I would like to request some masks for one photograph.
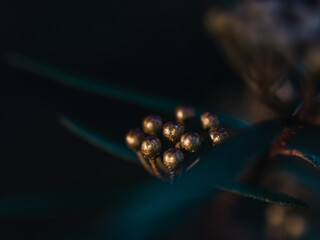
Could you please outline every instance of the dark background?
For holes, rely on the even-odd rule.
[[[125,0],[93,1],[41,1],[35,2],[16,0],[0,2],[0,47],[2,55],[13,52],[39,60],[66,71],[83,75],[157,95],[210,106],[218,110],[222,99],[231,90],[241,91],[242,85],[230,69],[221,55],[212,37],[204,28],[203,19],[205,13],[215,2],[202,0],[152,1],[129,1]],[[62,113],[72,117],[115,140],[122,141],[127,130],[140,124],[141,119],[151,111],[130,104],[101,97],[63,86],[49,80],[9,66],[2,61],[0,75],[1,80],[0,155],[0,191],[1,195],[19,193],[32,193],[77,187],[83,187],[140,181],[150,178],[142,168],[122,161],[92,146],[70,133],[59,124],[58,120]],[[66,214],[58,214],[48,217],[0,217],[0,236],[10,236],[3,239],[40,239],[49,232],[69,239],[68,234],[73,229],[91,227],[98,223],[108,209],[81,210]]]

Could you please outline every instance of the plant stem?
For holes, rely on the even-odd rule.
[[[136,153],[142,165],[147,171],[147,172],[153,176],[156,176],[153,170],[147,162],[146,159],[145,159],[140,151],[137,151]]]

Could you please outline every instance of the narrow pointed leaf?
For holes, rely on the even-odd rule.
[[[123,194],[128,187],[120,186],[103,186],[99,187],[82,188],[58,190],[45,192],[13,194],[3,194],[0,198],[0,217],[22,217],[26,216],[33,217],[58,215],[90,209],[107,208],[114,204],[114,205],[119,203],[119,199],[123,198]]]
[[[309,125],[305,125],[292,137],[288,143],[288,148],[293,149],[300,149],[307,153],[308,153],[320,156],[320,127],[316,126]]]
[[[118,204],[124,202],[119,207],[119,214],[114,222],[119,228],[119,222],[121,227],[127,228],[132,225],[135,229],[128,230],[129,235],[134,231],[139,231],[132,234],[138,237],[142,234],[142,237],[152,235],[154,230],[155,225],[150,226],[150,232],[144,232],[137,224],[150,221],[150,224],[157,223],[163,224],[164,220],[170,217],[169,226],[164,225],[164,231],[168,231],[171,227],[178,226],[183,222],[180,218],[184,215],[187,219],[196,211],[196,206],[200,203],[205,203],[210,197],[218,192],[211,187],[216,185],[216,188],[232,192],[237,192],[251,197],[256,196],[257,192],[248,189],[238,188],[234,185],[227,185],[223,183],[226,181],[230,182],[233,177],[225,179],[226,176],[235,176],[236,174],[228,174],[229,168],[219,164],[211,159],[207,159],[204,163],[189,172],[181,179],[172,185],[159,182],[159,181],[150,182],[136,187],[131,186],[126,188],[119,186],[63,191],[33,194],[19,194],[5,195],[0,198],[0,216],[37,216],[63,214],[67,212],[80,210],[95,207],[106,207],[113,203]],[[63,124],[74,133],[113,154],[118,154],[118,150],[125,150],[125,146],[116,145],[116,149],[113,142],[94,134],[89,130],[67,118],[63,118]],[[226,143],[225,147],[217,148],[212,150],[219,156],[219,152],[225,152],[230,147],[234,147],[240,144],[240,148],[244,146],[245,139],[250,140],[254,136],[251,132],[238,137],[233,140]],[[281,200],[274,197],[266,196],[260,193],[260,198],[270,199],[283,204],[291,204],[287,197]],[[244,168],[246,158],[256,154],[255,149],[251,149],[252,153],[242,157],[238,156],[237,162],[241,160]],[[226,155],[225,161],[234,162],[234,157]],[[263,141],[259,143],[265,146],[264,141],[265,137],[269,138],[273,135],[268,136],[264,135]],[[176,225],[170,221],[177,219]],[[267,127],[265,131],[271,131]],[[190,210],[184,211],[190,207]],[[115,234],[113,230],[111,233]]]
[[[151,239],[156,236],[162,236],[182,226],[189,219],[215,195],[219,192],[211,187],[215,185],[223,186],[227,182],[233,182],[250,161],[254,157],[264,151],[269,145],[281,128],[280,124],[276,121],[271,121],[260,125],[255,126],[238,136],[213,149],[193,168],[182,176],[182,178],[170,185],[157,182],[148,184],[142,188],[133,190],[134,194],[128,197],[117,213],[102,226],[106,238],[113,239]]]
[[[235,184],[217,185],[215,186],[216,188],[229,192],[246,197],[258,200],[265,202],[294,207],[300,207],[304,208],[308,207],[307,204],[300,200],[282,193],[270,191],[265,189],[250,186],[243,184],[237,184],[233,183]]]
[[[310,163],[315,167],[319,168],[320,166],[320,128],[315,126],[310,125],[306,125],[296,133],[288,143],[288,151],[290,151],[296,156]]]
[[[17,54],[12,53],[7,55],[5,59],[6,63],[14,67],[22,69],[32,73],[55,81],[61,84],[78,89],[103,96],[105,96],[145,107],[151,108],[153,111],[156,110],[167,113],[172,114],[174,113],[175,109],[178,105],[187,105],[183,102],[165,98],[137,91],[120,86],[116,86],[109,83],[94,81],[85,77],[81,77],[75,76],[27,57]],[[223,114],[219,114],[222,123],[237,128],[248,128],[249,126],[241,121]],[[204,111],[200,108],[196,108],[198,116]]]
[[[287,156],[281,156],[281,158],[277,159],[276,166],[282,171],[294,177],[299,182],[310,190],[320,195],[320,176],[318,172],[318,169],[314,169],[313,167],[309,167],[310,165],[300,161],[291,157]]]
[[[320,168],[320,158],[317,156],[307,151],[298,149],[285,149],[279,154],[281,155],[292,156],[296,157],[300,159],[302,159],[311,164],[315,167],[318,168]]]
[[[315,155],[312,153],[308,152],[304,150],[297,150],[299,151],[304,155],[304,159],[306,159],[314,166],[318,168],[320,168],[320,157]]]
[[[84,126],[66,117],[62,117],[60,121],[63,126],[76,135],[81,138],[93,145],[109,153],[110,154],[117,156],[125,160],[138,164],[139,162],[135,153],[131,150],[124,144],[118,143],[96,133],[90,130]]]
[[[81,125],[75,122],[68,118],[64,117],[61,122],[68,129],[72,132],[94,145],[99,147],[114,155],[119,156],[123,158],[135,160],[138,163],[135,155],[131,156],[132,151],[128,150],[126,146],[116,143],[106,139],[105,137],[100,136]],[[262,201],[271,202],[287,205],[295,205],[300,206],[299,202],[284,195],[279,194],[261,190],[251,187],[245,185],[235,184],[230,185],[221,185],[213,186],[221,190],[227,191],[241,195],[247,197],[258,199]]]

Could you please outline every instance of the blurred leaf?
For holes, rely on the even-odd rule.
[[[289,140],[287,152],[290,152],[297,157],[298,157],[310,163],[314,166],[320,169],[320,128],[315,126],[310,125],[306,125],[301,129]]]
[[[99,148],[100,148],[110,154],[115,155],[121,158],[137,164],[139,164],[139,161],[135,153],[127,147],[127,146],[108,139],[98,134],[93,132],[82,125],[73,121],[70,119],[66,117],[62,117],[60,123],[70,131],[79,137],[93,145]]]
[[[182,178],[172,185],[163,183],[158,181],[151,182],[134,187],[129,187],[117,186],[87,189],[60,191],[46,193],[30,194],[16,194],[0,197],[0,215],[5,216],[37,216],[61,214],[72,211],[77,211],[89,208],[106,207],[112,204],[119,204],[119,209],[119,213],[112,223],[124,228],[136,238],[151,236],[157,223],[162,224],[168,221],[168,225],[162,229],[166,231],[175,226],[180,226],[183,222],[182,220],[191,216],[197,210],[196,206],[207,201],[217,191],[212,189],[213,186],[219,189],[262,200],[292,206],[304,206],[301,202],[283,194],[269,192],[238,184],[225,184],[235,179],[227,177],[236,173],[228,174],[230,168],[219,164],[218,159],[214,161],[207,159],[189,172],[185,173],[186,177]],[[120,144],[115,147],[114,143],[94,134],[90,131],[82,126],[75,123],[67,118],[63,118],[63,125],[81,137],[102,148],[106,148],[109,153],[120,155],[117,151],[126,148]],[[226,145],[210,150],[218,155],[222,153],[226,157],[221,159],[224,162],[234,163],[234,158],[224,150],[236,147],[244,147],[247,140],[250,146],[250,142],[265,131],[265,133],[270,133],[270,126],[265,126],[265,130],[258,128],[262,132],[250,131],[224,144]],[[238,165],[238,170],[245,167],[246,157],[250,157],[254,156],[268,145],[266,140],[271,140],[275,132],[274,128],[273,134],[267,135],[263,134],[259,141],[260,149],[250,149],[251,153],[244,156],[238,156],[235,163],[242,163]],[[139,224],[148,224],[149,222],[153,225],[148,228],[151,232],[145,232]],[[237,153],[241,152],[239,148],[235,148],[233,153]],[[113,229],[112,234],[118,234],[113,231],[118,228]],[[120,205],[123,200],[124,205]],[[172,222],[176,218],[176,223]]]
[[[308,167],[310,166],[309,164],[305,164],[305,162],[298,161],[297,162],[298,158],[287,156],[282,156],[277,158],[276,165],[282,171],[284,171],[296,178],[298,182],[299,182],[315,193],[320,194],[320,175],[318,171],[319,170],[312,167]]]
[[[32,73],[55,81],[61,84],[92,93],[128,102],[131,104],[136,104],[145,107],[171,114],[173,114],[177,105],[189,105],[181,101],[172,100],[157,96],[122,87],[113,85],[109,83],[98,82],[84,77],[77,77],[60,70],[56,69],[45,64],[27,57],[17,54],[12,53],[7,55],[5,59],[6,63],[14,67],[22,69]],[[234,118],[219,113],[219,116],[222,123],[237,128],[248,128],[248,125]],[[204,111],[202,108],[196,108],[198,116]]]
[[[51,216],[69,213],[72,212],[76,212],[80,210],[107,208],[111,205],[118,204],[120,199],[123,198],[124,190],[128,188],[128,186],[112,185],[114,186],[106,186],[86,188],[70,189],[66,189],[57,191],[34,193],[8,194],[3,194],[0,198],[0,216],[3,217],[7,216],[11,217],[36,216]]]
[[[304,159],[308,159],[309,162],[315,166],[315,167],[320,168],[320,158],[317,156],[304,150],[297,150],[299,151],[304,155]]]
[[[124,145],[115,143],[114,141],[109,140],[104,137],[98,135],[81,125],[69,119],[70,118],[63,117],[61,123],[66,127],[72,132],[90,143],[101,148],[109,153],[117,156],[122,158],[129,159],[135,162],[135,163],[139,163],[137,158],[134,153],[130,150]],[[287,205],[295,205],[300,206],[299,202],[295,203],[294,199],[290,199],[290,197],[276,193],[268,192],[244,185],[236,184],[226,185],[214,186],[216,188],[238,194],[243,196],[257,199],[268,202],[272,202]]]
[[[308,207],[307,204],[300,200],[282,193],[270,191],[265,189],[250,186],[243,184],[229,184],[225,185],[220,185],[214,186],[219,189],[236,194],[246,197],[251,198],[269,203],[271,203],[288,206],[301,207],[305,208]]]
[[[288,148],[295,149],[302,149],[304,153],[305,152],[309,154],[316,155],[320,156],[320,127],[309,125],[304,125],[302,129],[301,129],[292,137],[288,143]]]
[[[192,216],[192,211],[183,212],[183,208],[181,209],[176,205],[180,203],[186,201],[187,203],[185,207],[200,202],[205,202],[208,197],[214,192],[209,186],[210,183],[202,182],[204,188],[200,188],[198,184],[181,184],[177,183],[173,184],[178,188],[157,182],[140,188],[132,194],[136,195],[142,192],[136,203],[138,205],[139,213],[137,213],[137,207],[127,209],[125,213],[126,218],[121,220],[125,227],[131,226],[132,222],[124,225],[125,221],[130,221],[140,219],[145,222],[148,217],[158,218],[153,221],[161,221],[163,213],[168,218],[173,219],[177,217],[180,218],[183,214],[186,218],[190,213]],[[222,190],[257,199],[264,201],[291,206],[298,206],[302,207],[307,206],[303,202],[280,193],[275,193],[264,190],[254,188],[249,186],[237,184],[224,184],[225,180],[215,179],[215,182],[220,182],[220,184],[213,186]],[[113,145],[112,141],[107,141],[101,136],[97,137],[94,133],[67,118],[63,118],[68,122],[68,128],[83,138],[90,136],[90,141],[99,146],[104,148],[105,146],[108,148],[107,152],[121,156],[121,150],[119,154],[117,151],[118,150],[126,147],[119,148],[110,148],[110,143],[112,147]],[[176,197],[176,200],[168,199],[168,205],[164,200],[160,202],[146,202],[150,197],[160,199],[168,195],[172,195]],[[258,136],[251,131],[250,139],[254,139]],[[221,175],[222,172],[226,175],[230,168],[226,168],[224,171],[219,171]],[[259,147],[263,149],[269,145],[264,144]],[[140,234],[144,234],[143,230],[142,232],[136,232],[140,237]],[[255,148],[251,148],[250,151],[255,153]],[[265,131],[267,132],[270,127],[266,126]],[[244,153],[249,149],[247,148],[241,153]],[[160,208],[158,206],[154,206],[154,204],[160,204]],[[140,202],[145,204],[141,207]],[[232,158],[228,161],[234,162]],[[167,216],[169,211],[171,217]],[[131,231],[135,231],[138,229],[131,229]],[[223,157],[221,161],[226,161]],[[192,194],[192,189],[196,192]],[[211,160],[211,165],[215,165],[214,164]],[[239,140],[242,143],[246,143],[241,140]],[[220,176],[222,179],[226,176]],[[179,195],[175,196],[178,191]],[[153,195],[149,195],[151,191]],[[161,204],[165,205],[161,208]],[[269,140],[268,136],[264,135]],[[106,146],[105,142],[109,143]],[[213,173],[218,170],[210,172]],[[132,215],[129,213],[133,211]],[[147,194],[144,193],[146,190]],[[192,169],[191,172],[195,170]],[[132,204],[131,199],[130,202]]]
[[[106,224],[102,224],[102,231],[107,239],[151,239],[155,236],[162,236],[180,227],[204,205],[209,200],[218,193],[212,186],[222,186],[226,183],[233,182],[236,178],[247,165],[250,160],[268,148],[273,139],[280,130],[281,126],[278,121],[270,121],[256,126],[255,126],[244,133],[211,150],[196,166],[171,185],[157,182],[154,182],[133,190],[132,195],[127,197],[125,202],[114,216],[106,220]]]
[[[311,164],[315,167],[320,168],[320,158],[317,156],[304,150],[296,149],[285,149],[285,151],[289,153],[293,156],[297,157],[306,161]]]

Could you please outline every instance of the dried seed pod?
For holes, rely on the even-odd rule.
[[[201,116],[201,120],[203,129],[208,129],[213,127],[217,127],[219,124],[219,119],[217,115],[211,112],[204,112]]]
[[[201,139],[199,134],[195,133],[186,133],[181,136],[181,144],[182,148],[183,148],[188,151],[193,153],[197,151],[201,144]]]
[[[185,129],[184,125],[178,122],[167,122],[163,127],[163,134],[170,142],[174,143],[180,140],[180,138],[183,133]]]
[[[145,117],[143,121],[143,129],[146,134],[155,135],[159,134],[161,130],[163,122],[162,121],[161,117],[157,115],[150,115],[146,117]]]
[[[210,129],[209,134],[213,145],[217,145],[223,142],[228,136],[228,135],[225,129],[220,127],[218,127]]]
[[[182,152],[177,148],[169,148],[163,155],[163,162],[166,167],[170,170],[174,170],[178,168],[179,165],[183,162],[184,158],[184,156]]]
[[[129,148],[133,149],[135,151],[139,150],[139,149],[144,138],[144,134],[141,129],[137,128],[138,129],[133,129],[128,132],[126,136],[126,142]]]
[[[176,117],[177,121],[182,122],[184,122],[189,119],[195,116],[195,109],[191,107],[183,106],[178,106],[176,109]]]
[[[149,159],[153,159],[159,155],[161,150],[162,145],[161,142],[158,137],[152,136],[148,136],[150,137],[146,137],[142,142],[141,147],[141,151],[144,156],[145,157]]]

